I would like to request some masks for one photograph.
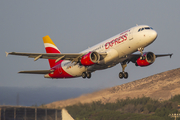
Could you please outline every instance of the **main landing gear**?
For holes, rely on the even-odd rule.
[[[83,79],[87,78],[89,78],[87,79],[91,78],[91,72],[83,72],[82,74],[82,78],[85,78]]]
[[[122,72],[119,73],[119,77],[120,79],[124,78],[127,79],[128,77],[128,73],[124,71],[125,69],[126,66],[127,68],[127,64],[125,63],[123,63],[121,64],[122,68]]]

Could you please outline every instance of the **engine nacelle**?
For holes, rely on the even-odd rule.
[[[142,67],[151,65],[155,60],[156,58],[155,54],[152,52],[147,52],[142,55],[146,58],[145,59],[141,59],[141,57],[138,58],[136,62],[137,67],[138,66],[141,66]]]
[[[96,52],[89,52],[89,53],[83,56],[80,61],[82,65],[86,66],[90,66],[96,63],[100,60],[100,55]]]

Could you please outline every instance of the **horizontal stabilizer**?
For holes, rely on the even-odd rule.
[[[54,71],[55,70],[35,70],[31,71],[21,71],[17,73],[21,73],[34,74],[48,74]]]

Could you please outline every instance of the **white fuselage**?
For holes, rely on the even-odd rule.
[[[150,28],[150,27],[146,25],[142,25],[140,26],[136,26],[129,29],[110,38],[96,45],[81,52],[82,53],[87,53],[91,51],[95,51],[99,53],[107,53],[107,55],[103,60],[98,63],[100,64],[95,64],[91,66],[86,67],[78,64],[71,63],[71,61],[66,60],[61,63],[61,65],[64,71],[65,71],[69,74],[75,77],[77,77],[81,76],[83,72],[88,71],[92,72],[98,70],[109,68],[114,66],[119,63],[120,63],[125,60],[127,56],[137,51],[139,47],[140,48],[143,48],[147,46],[153,42],[156,39],[157,35],[156,31],[152,29],[144,29],[146,28]]]

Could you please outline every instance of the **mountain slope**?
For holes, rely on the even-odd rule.
[[[132,98],[136,97],[140,97],[145,96],[153,98],[153,99],[164,100],[170,99],[171,97],[177,94],[180,94],[180,68],[172,70],[171,70],[148,77],[138,80],[128,83],[117,86],[99,91],[81,96],[76,98],[59,101],[54,102],[46,105],[48,107],[63,107],[79,103],[89,103],[94,101],[98,101],[100,100],[104,103],[110,102],[114,102],[118,99],[124,99],[128,97]]]

